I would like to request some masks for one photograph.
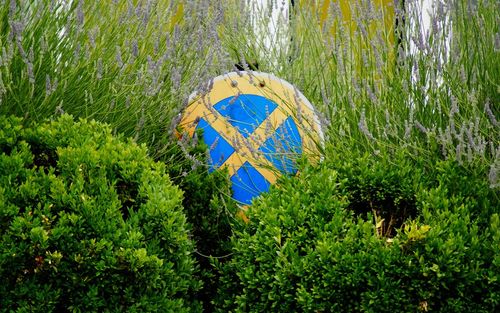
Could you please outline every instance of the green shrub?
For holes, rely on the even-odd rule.
[[[163,149],[158,152],[163,156],[159,159],[167,164],[166,170],[172,180],[184,193],[183,205],[188,221],[192,225],[193,239],[199,243],[197,250],[202,255],[220,256],[228,253],[230,246],[230,237],[236,221],[235,216],[239,209],[232,197],[232,192],[228,172],[224,170],[209,172],[208,167],[207,154],[208,148],[202,139],[202,134],[200,133],[193,140],[184,138],[167,143]]]
[[[200,278],[203,282],[203,287],[197,294],[197,299],[202,300],[205,311],[213,311],[211,301],[216,296],[219,275],[213,266],[213,262],[222,263],[228,260],[231,250],[231,244],[230,239],[234,228],[240,227],[241,221],[237,216],[239,209],[232,198],[232,192],[228,173],[224,170],[209,172],[207,168],[207,154],[208,148],[202,140],[202,133],[193,140],[186,140],[186,138],[166,144],[164,150],[159,152],[162,156],[160,160],[167,164],[167,171],[173,182],[184,192],[183,207],[191,229],[192,238],[195,243],[195,256],[200,268]]]
[[[474,213],[481,205],[474,201],[469,190],[464,189],[451,190],[441,175],[444,167],[454,168],[453,161],[443,161],[440,168],[432,172],[421,166],[426,162],[412,162],[405,153],[381,160],[373,157],[358,156],[354,153],[349,160],[342,163],[331,157],[317,168],[307,165],[302,169],[298,178],[286,178],[266,196],[254,202],[249,211],[250,223],[233,237],[233,253],[232,260],[220,267],[223,283],[217,301],[217,309],[221,312],[414,312],[422,311],[443,312],[493,312],[500,305],[499,214],[479,215]],[[352,206],[374,205],[373,213],[387,205],[387,212],[397,212],[399,203],[394,199],[402,199],[414,209],[415,218],[406,217],[392,235],[380,232],[381,219],[368,210],[357,215]],[[481,190],[480,196],[490,196],[490,205],[498,209],[498,199],[486,184],[486,190]],[[479,174],[467,184],[482,186],[483,177]]]
[[[345,154],[339,151],[329,152],[327,162],[331,167],[336,169],[340,177],[346,178],[345,187],[349,196],[348,209],[359,215],[366,216],[369,212],[380,222],[379,233],[388,236],[394,236],[397,229],[403,224],[405,220],[417,216],[417,209],[415,199],[415,191],[423,181],[424,172],[420,167],[415,165],[413,160],[405,157],[403,149],[389,158],[378,158],[366,153],[360,153],[353,149],[350,158],[345,158]]]
[[[446,160],[439,154],[408,147],[400,147],[377,150],[371,154],[360,152],[356,145],[347,145],[350,157],[346,157],[345,150],[346,146],[339,146],[328,145],[325,160],[329,167],[335,169],[341,178],[346,178],[345,187],[349,195],[349,202],[348,209],[365,216],[372,212],[380,223],[380,233],[387,236],[394,236],[398,228],[409,218],[416,218],[421,212],[417,199],[418,194],[421,189],[436,188],[440,185],[445,198],[459,197],[468,203],[471,217],[481,223],[489,223],[490,214],[498,213],[499,200],[498,187],[492,187],[487,179],[489,168],[481,161],[468,164],[460,164],[454,160]]]
[[[73,122],[72,118],[66,115],[55,121],[24,129],[19,119],[0,117],[0,276],[2,280],[0,295],[2,310],[26,312],[72,311],[76,312],[97,311],[159,311],[184,312],[199,309],[199,304],[192,299],[193,292],[200,288],[200,282],[194,278],[195,264],[192,256],[193,244],[189,237],[185,217],[182,211],[182,192],[173,186],[165,172],[165,166],[148,158],[146,149],[131,142],[114,138],[109,127],[92,121]]]

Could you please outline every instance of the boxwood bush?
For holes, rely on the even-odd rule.
[[[498,190],[490,189],[481,174],[460,179],[450,180],[450,173],[460,173],[454,161],[441,161],[432,169],[425,167],[425,160],[412,160],[405,152],[382,159],[353,153],[349,159],[330,157],[319,167],[304,165],[298,178],[285,178],[267,195],[254,202],[248,213],[250,221],[244,230],[237,232],[233,238],[233,255],[231,261],[220,266],[223,281],[217,301],[218,312],[495,312],[500,306],[500,223],[498,212]],[[383,232],[384,219],[392,217],[400,223],[389,232]],[[397,210],[403,208],[411,208],[411,215]]]
[[[164,145],[160,151],[162,156],[158,159],[167,164],[167,172],[173,181],[184,193],[183,205],[193,240],[195,244],[195,257],[200,269],[198,273],[203,283],[202,289],[197,292],[197,299],[202,301],[204,311],[209,312],[213,311],[212,300],[216,295],[219,282],[219,275],[212,263],[225,263],[231,255],[231,237],[233,230],[241,226],[243,222],[238,215],[239,209],[232,197],[231,184],[227,170],[221,170],[209,172],[207,168],[208,161],[207,156],[208,146],[201,140],[203,137],[201,132],[191,140],[184,136],[179,140],[174,139]]]
[[[148,158],[146,148],[112,136],[110,128],[96,122],[83,120],[76,122],[69,116],[65,115],[57,120],[27,128],[16,118],[0,117],[0,276],[2,280],[0,287],[1,310],[24,312],[72,311],[76,312],[117,311],[156,311],[184,312],[200,310],[200,305],[194,299],[194,292],[200,288],[200,281],[192,277],[196,267],[192,253],[194,244],[189,237],[185,216],[182,210],[182,192],[172,184],[165,172],[165,164],[155,162]]]

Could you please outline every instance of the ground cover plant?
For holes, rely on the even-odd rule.
[[[0,288],[1,309],[7,311],[31,312],[66,311],[167,311],[186,312],[200,308],[192,297],[202,284],[193,274],[196,268],[193,256],[193,243],[189,236],[186,218],[182,210],[182,192],[172,184],[165,172],[165,164],[153,162],[147,155],[145,147],[111,136],[111,129],[96,122],[74,122],[70,116],[65,115],[52,122],[25,129],[18,118],[0,117],[0,145],[2,152],[0,159],[0,273],[3,282]]]

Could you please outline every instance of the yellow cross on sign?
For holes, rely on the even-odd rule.
[[[242,204],[250,204],[253,198],[268,190],[271,184],[275,183],[278,177],[284,174],[294,175],[297,171],[295,160],[300,156],[305,155],[314,159],[319,159],[319,148],[324,141],[318,118],[311,104],[299,91],[287,82],[267,73],[251,72],[233,72],[215,78],[209,91],[203,94],[197,93],[191,96],[189,103],[182,116],[180,127],[192,137],[197,129],[203,129],[203,139],[209,147],[209,170],[213,171],[221,167],[227,167],[231,178],[233,190],[233,198]]]

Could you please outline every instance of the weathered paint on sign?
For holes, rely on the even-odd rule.
[[[212,88],[205,94],[194,94],[183,114],[179,127],[192,138],[198,129],[203,130],[203,138],[209,149],[209,172],[227,166],[232,183],[234,199],[245,205],[250,204],[253,198],[269,190],[270,186],[282,175],[293,175],[297,173],[296,159],[304,155],[317,160],[320,154],[319,148],[322,144],[323,138],[318,118],[311,104],[298,90],[288,83],[270,74],[254,72],[234,72],[214,78]]]

